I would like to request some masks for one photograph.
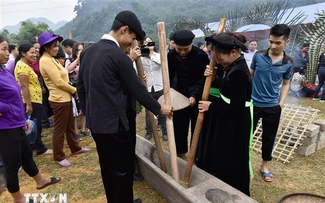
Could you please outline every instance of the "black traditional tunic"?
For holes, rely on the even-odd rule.
[[[189,124],[191,121],[191,135],[193,136],[194,129],[198,113],[198,102],[201,98],[205,79],[204,76],[204,71],[209,62],[208,56],[205,52],[198,48],[193,46],[191,50],[186,57],[181,57],[174,49],[168,53],[168,64],[171,87],[175,89],[181,93],[188,98],[193,97],[196,99],[196,105],[192,107],[188,107],[184,109],[177,111],[173,112],[173,119],[175,139],[177,154],[183,154],[187,153],[188,149],[188,134]]]
[[[248,195],[249,195],[249,184],[250,180],[249,167],[249,143],[251,127],[250,107],[245,107],[245,103],[251,101],[251,78],[244,58],[241,57],[228,67],[218,69],[213,87],[219,88],[221,94],[230,99],[230,104],[226,103],[221,97],[210,96],[212,102],[210,105],[209,110],[205,115],[205,119],[203,124],[196,162],[197,166],[220,179],[230,185]]]

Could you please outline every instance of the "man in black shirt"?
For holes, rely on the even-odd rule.
[[[205,80],[204,73],[206,67],[209,63],[208,55],[202,50],[197,47],[193,46],[193,40],[195,36],[190,30],[181,30],[174,33],[173,37],[175,44],[175,49],[168,53],[168,62],[171,87],[189,98],[190,106],[184,109],[174,112],[173,119],[175,139],[177,151],[177,154],[186,154],[188,151],[188,135],[189,123],[191,120],[191,138],[193,135],[198,113],[198,109],[197,102],[201,99]]]
[[[96,144],[101,170],[102,178],[108,203],[129,203],[133,202],[133,181],[135,150],[134,147],[134,133],[130,133],[130,128],[127,116],[127,107],[128,93],[124,90],[126,89],[143,105],[156,115],[160,114],[171,116],[173,107],[165,105],[161,105],[150,95],[137,76],[130,59],[126,53],[131,46],[134,39],[141,40],[145,37],[140,22],[134,13],[130,11],[123,11],[116,15],[109,33],[104,35],[100,41],[94,44],[83,51],[80,58],[80,67],[77,87],[82,109],[84,109],[87,119],[87,126],[91,131]]]

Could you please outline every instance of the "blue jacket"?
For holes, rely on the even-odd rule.
[[[309,62],[309,54],[307,51],[304,58],[302,56],[302,50],[298,50],[298,52],[297,50],[294,57],[293,66],[293,67],[297,67],[298,68],[303,67],[307,67],[307,63]]]

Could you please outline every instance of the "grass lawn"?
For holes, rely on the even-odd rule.
[[[69,203],[105,203],[106,199],[101,179],[100,171],[94,140],[90,137],[82,140],[79,145],[89,147],[93,150],[89,153],[76,156],[72,155],[66,144],[65,151],[68,159],[74,165],[69,168],[61,168],[54,163],[51,155],[47,155],[35,156],[34,158],[41,172],[47,176],[60,176],[63,180],[59,183],[41,190],[36,190],[36,184],[23,170],[19,172],[20,185],[22,193],[67,193]],[[297,192],[306,192],[325,196],[325,181],[323,178],[325,171],[324,163],[325,159],[325,148],[320,150],[308,157],[299,156],[295,154],[294,157],[288,165],[274,160],[270,165],[269,169],[273,174],[275,178],[273,182],[267,183],[263,181],[259,172],[259,166],[261,161],[260,154],[254,154],[253,166],[255,175],[251,185],[251,197],[259,202],[268,203],[274,203],[287,194]],[[144,181],[134,182],[134,198],[142,198],[144,203],[159,203],[166,202],[153,188]],[[321,103],[317,101],[313,101],[309,98],[298,99],[289,97],[287,103],[300,105],[319,109],[318,118],[325,119],[325,103]],[[143,137],[145,133],[144,110],[138,115],[137,122],[137,133]],[[51,148],[52,127],[43,131],[48,136],[42,139],[47,147]],[[0,203],[6,203],[13,202],[10,195],[6,190],[0,198]],[[164,149],[168,149],[168,143],[161,140]]]

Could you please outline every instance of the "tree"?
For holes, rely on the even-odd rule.
[[[205,35],[206,36],[208,36],[212,34],[213,32],[207,25],[207,23],[204,23],[197,19],[192,19],[184,18],[178,21],[174,24],[173,31],[177,31],[183,29],[187,29],[191,30],[196,29],[201,29]]]
[[[9,44],[16,44],[15,41],[16,40],[12,40],[16,37],[17,34],[13,33],[9,33],[9,31],[5,29],[4,30],[0,32],[0,36],[4,37]]]
[[[229,10],[226,19],[228,19],[226,26],[227,30],[235,31],[239,28],[245,25],[254,24],[264,24],[270,26],[270,27],[281,22],[289,26],[299,24],[305,20],[306,16],[301,12],[297,14],[289,21],[288,18],[292,13],[294,9],[289,2],[281,0],[274,3],[272,3],[269,1],[262,3],[256,3],[253,7],[249,9],[244,9],[242,5],[242,7],[238,7],[234,10]],[[284,15],[286,17],[284,20]]]
[[[4,29],[4,30],[0,32],[0,36],[4,37],[7,41],[8,40],[10,35],[9,31],[6,29]]]
[[[35,24],[29,20],[25,21],[22,21],[21,23],[21,27],[19,31],[16,35],[10,35],[10,39],[12,43],[17,44],[19,44],[29,42],[33,39],[35,39],[42,33],[46,31],[53,32],[53,31],[49,29],[49,27],[46,23],[42,22]]]
[[[321,13],[317,13],[318,18],[315,21],[315,22],[310,25],[303,25],[302,27],[303,35],[299,37],[303,37],[303,42],[308,42],[310,45],[309,55],[310,57],[309,63],[307,65],[307,79],[312,83],[316,82],[315,81],[315,75],[316,67],[318,66],[319,54],[321,51],[321,45],[325,40],[325,13],[324,9]]]

